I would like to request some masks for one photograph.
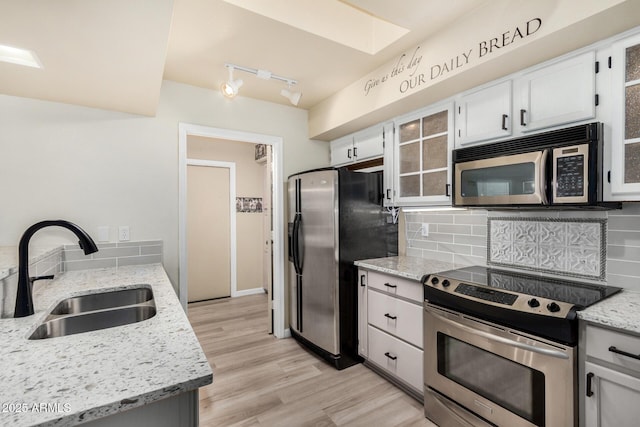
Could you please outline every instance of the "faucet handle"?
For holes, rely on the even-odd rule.
[[[30,280],[32,283],[38,280],[50,280],[54,278],[54,275],[44,275],[46,276],[42,276],[30,277]]]

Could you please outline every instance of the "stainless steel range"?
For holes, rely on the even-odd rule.
[[[564,427],[577,425],[577,360],[578,324],[576,312],[619,291],[617,287],[587,284],[477,266],[473,266],[423,277],[425,300],[424,325],[424,349],[425,415],[441,427],[454,426],[527,426]]]

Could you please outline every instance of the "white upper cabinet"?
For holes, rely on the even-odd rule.
[[[512,82],[509,80],[465,94],[456,102],[456,148],[474,143],[508,136],[512,135]]]
[[[611,148],[612,156],[611,181],[611,189],[613,197],[619,200],[640,200],[640,73],[640,33],[612,44],[612,70],[612,97],[613,101],[611,130],[612,134]]]
[[[395,120],[394,171],[395,204],[407,206],[424,205],[450,205],[451,180],[450,175],[451,154],[454,141],[454,128],[453,103],[449,102],[430,107]]]
[[[574,122],[595,118],[596,113],[595,66],[595,51],[589,51],[579,55],[553,63],[524,74],[516,80],[518,95],[516,102],[516,118],[515,122],[523,133]]]
[[[384,146],[384,136],[383,125],[380,124],[356,133],[331,141],[330,149],[331,153],[331,166],[340,166],[372,159],[383,156]]]

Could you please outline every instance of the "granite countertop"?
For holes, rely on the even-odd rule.
[[[360,260],[353,262],[357,266],[363,268],[419,281],[421,280],[424,274],[430,274],[450,270],[461,266],[449,262],[426,259],[417,257],[403,256],[396,256],[394,257],[389,257],[372,259]]]
[[[18,264],[18,250],[16,246],[0,246],[0,280],[16,272]],[[62,245],[57,245],[55,246],[30,246],[29,251],[30,264],[34,263],[42,259],[58,250],[62,250]]]
[[[591,323],[607,327],[618,329],[622,331],[640,335],[640,292],[623,289],[622,291],[606,299],[583,310],[578,312],[578,317],[583,320]]]
[[[199,388],[212,382],[212,372],[208,362],[161,264],[151,264],[126,267],[65,272],[59,275],[51,282],[36,285],[34,291],[35,314],[24,318],[14,319],[0,319],[0,361],[2,366],[0,400],[3,407],[0,413],[0,425],[23,426],[67,426],[109,415]],[[103,330],[41,340],[27,340],[30,335],[59,301],[73,295],[131,287],[138,284],[148,284],[153,290],[157,314],[145,321]],[[26,404],[26,408],[42,403],[57,405],[59,412],[11,412],[5,404]]]

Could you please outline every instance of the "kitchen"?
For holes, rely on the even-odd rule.
[[[178,129],[180,122],[282,137],[281,183],[296,172],[330,165],[329,142],[404,115],[410,123],[414,112],[454,96],[614,36],[637,26],[634,2],[612,2],[576,6],[576,2],[541,2],[540,10],[518,3],[519,15],[514,13],[508,2],[473,10],[482,27],[467,25],[463,39],[450,39],[462,30],[440,30],[436,47],[425,43],[420,51],[436,56],[436,62],[425,55],[418,65],[428,67],[423,81],[429,81],[431,64],[443,64],[470,48],[519,28],[523,36],[523,25],[539,16],[543,25],[532,35],[484,55],[482,60],[451,70],[429,84],[414,85],[401,94],[391,75],[402,51],[407,52],[407,69],[396,76],[409,76],[408,66],[416,45],[428,38],[417,39],[369,69],[349,70],[349,57],[343,49],[332,66],[345,74],[348,83],[317,99],[317,105],[295,108],[280,103],[259,101],[241,95],[252,83],[260,88],[251,75],[241,75],[245,82],[239,97],[229,103],[215,89],[228,73],[223,64],[233,58],[216,58],[219,79],[191,85],[162,78],[162,65],[133,86],[121,97],[132,104],[144,101],[140,91],[150,83],[157,96],[148,105],[123,108],[115,103],[99,106],[100,94],[88,101],[73,97],[70,83],[35,94],[28,91],[17,94],[17,82],[31,72],[8,70],[1,81],[13,83],[3,90],[0,120],[3,158],[2,176],[4,201],[1,246],[15,246],[25,228],[44,217],[71,218],[91,233],[106,223],[112,228],[110,240],[116,242],[115,229],[122,224],[131,226],[131,241],[160,240],[164,244],[162,260],[169,279],[177,291],[179,284],[179,188]],[[487,259],[487,240],[486,219],[495,215],[492,211],[448,212],[411,212],[406,208],[401,218],[406,230],[399,240],[401,254],[471,264],[484,264]],[[637,280],[634,236],[638,213],[635,203],[625,203],[622,210],[549,213],[554,217],[607,219],[606,273],[609,284],[633,289]],[[270,63],[260,53],[279,49],[279,45],[249,49],[248,59],[237,63],[258,68]],[[405,207],[423,207],[451,203],[444,193],[427,201],[405,197]],[[322,82],[303,82],[300,76],[278,68],[276,63],[267,68],[299,79],[304,92],[303,103]],[[156,17],[164,27],[166,41],[172,6],[177,17],[183,2],[165,2],[164,15]],[[599,116],[615,107],[611,99],[602,93],[597,120],[607,122]],[[40,236],[40,238],[72,243],[64,233]],[[364,82],[379,77],[380,83],[363,96]],[[280,232],[283,258],[286,233],[284,214]],[[619,188],[633,194],[633,184],[620,183]],[[113,92],[108,75],[99,85]],[[180,63],[175,61],[163,71],[168,76]],[[57,100],[46,96],[55,89],[63,92]],[[599,84],[613,75],[601,73],[595,78]],[[239,8],[220,1],[218,8],[235,10]],[[421,236],[422,223],[428,224],[430,236]],[[121,66],[142,60],[122,57]],[[205,13],[193,13],[188,16],[198,22]],[[457,225],[467,217],[479,223]],[[314,46],[317,41],[306,36],[300,39]],[[613,167],[613,179],[624,167]],[[283,329],[288,315],[281,313]],[[51,61],[39,52],[45,65]],[[121,22],[120,32],[129,28]],[[1,28],[12,28],[9,21]],[[465,23],[475,21],[467,15]],[[524,217],[537,214],[517,213]],[[111,68],[113,80],[118,74]]]

